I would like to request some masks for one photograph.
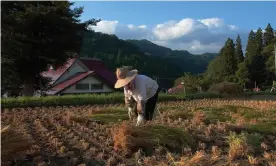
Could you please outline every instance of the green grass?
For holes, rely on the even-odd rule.
[[[247,143],[253,147],[255,149],[260,149],[261,145],[261,141],[262,142],[264,138],[261,134],[257,133],[255,133],[249,134],[247,133],[245,134],[247,139]]]
[[[231,117],[231,113],[235,113],[239,115],[241,117],[243,117],[246,122],[251,122],[249,121],[255,119],[260,119],[260,118],[269,120],[270,119],[274,116],[276,116],[276,113],[273,113],[273,111],[263,112],[256,110],[252,109],[254,108],[236,106],[224,105],[226,106],[216,107],[204,107],[196,109],[196,111],[199,111],[200,110],[207,114],[207,120],[209,120],[211,122],[215,122],[219,120],[220,122],[224,122],[229,121],[233,123],[235,123],[237,119]]]
[[[114,122],[120,122],[120,120],[127,120],[129,119],[127,113],[125,115],[111,114],[96,114],[91,116],[92,119],[95,120],[105,123]]]
[[[147,127],[147,131],[148,131],[152,134],[151,137],[160,144],[162,145],[166,145],[172,148],[180,148],[179,145],[180,145],[183,147],[188,146],[192,146],[194,145],[194,141],[190,135],[182,130],[183,129],[172,127],[170,127],[162,125],[152,125],[151,127]],[[175,141],[172,141],[173,140]]]
[[[264,134],[276,134],[276,121],[275,119],[276,115],[276,111],[274,110],[263,112],[250,108],[246,107],[230,106],[226,105],[228,106],[216,107],[204,107],[196,109],[194,113],[198,111],[202,111],[205,113],[206,117],[206,122],[209,123],[216,123],[217,121],[224,122],[228,121],[234,124],[236,124],[237,120],[237,118],[233,118],[231,117],[231,113],[236,113],[240,117],[244,118],[245,122],[244,126],[248,132],[254,132]],[[257,124],[250,124],[250,120],[257,120]]]
[[[120,122],[120,120],[127,120],[129,119],[127,109],[123,108],[104,108],[106,109],[102,109],[99,111],[93,112],[91,116],[92,119],[105,123],[114,122]]]
[[[251,125],[247,125],[247,130],[251,132],[255,132],[263,134],[276,134],[276,121],[271,122],[265,123]]]
[[[200,108],[195,111],[203,111],[205,113],[206,117],[206,122],[211,123],[215,123],[219,121],[222,122],[231,121],[231,116],[226,113],[229,113],[229,110],[224,108],[207,107],[203,107],[205,108]]]
[[[150,142],[153,146],[146,147],[142,148],[147,152],[145,153],[149,153],[151,152],[153,147],[157,147],[161,146],[169,150],[169,151],[180,152],[182,151],[184,147],[189,147],[194,148],[195,146],[195,142],[192,136],[188,133],[184,131],[181,128],[171,127],[163,125],[148,125],[144,126],[136,127],[135,128],[134,130],[135,132],[131,134],[131,136],[143,141]]]

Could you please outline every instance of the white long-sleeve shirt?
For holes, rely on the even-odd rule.
[[[131,97],[133,97],[135,101],[145,101],[154,96],[157,91],[159,87],[157,83],[154,80],[147,76],[143,75],[136,75],[135,80],[135,86],[133,90],[126,90],[126,88],[124,88],[124,93],[126,98],[127,96],[130,100]]]

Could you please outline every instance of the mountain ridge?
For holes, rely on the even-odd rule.
[[[145,53],[150,52],[147,47],[144,47],[145,45],[152,46],[152,50],[153,48],[158,49],[159,49],[165,52],[170,53],[182,54],[188,56],[186,55],[199,56],[209,54],[217,54],[218,56],[218,53],[204,52],[206,53],[199,54],[195,54],[188,52],[190,51],[179,49],[173,49],[163,46],[156,44],[146,39],[137,40],[135,39],[126,39],[128,40],[124,40],[126,41],[136,45],[137,46],[141,49],[143,49],[140,51],[145,51]],[[159,55],[153,55],[156,56],[161,56]]]

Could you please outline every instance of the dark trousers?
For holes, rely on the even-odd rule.
[[[144,115],[145,120],[152,120],[153,118],[153,114],[155,110],[156,105],[158,98],[159,93],[161,89],[159,87],[158,89],[153,97],[149,98],[146,103]]]
[[[152,120],[154,111],[155,109],[158,98],[158,95],[161,90],[159,87],[158,89],[153,97],[149,98],[146,102],[145,111],[143,115],[146,121],[147,120]],[[133,99],[135,98],[131,97],[130,104],[133,109],[136,116],[138,116],[137,107],[137,102]]]

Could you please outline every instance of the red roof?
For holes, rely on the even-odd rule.
[[[116,78],[115,72],[112,72],[106,68],[106,67],[101,61],[93,59],[80,59],[80,60],[90,71],[94,71],[95,74],[99,76],[103,79],[113,87],[116,82],[117,79]]]
[[[179,85],[178,85],[168,90],[168,93],[172,94],[179,93],[183,92],[184,88],[185,87],[181,84]]]
[[[71,59],[70,59],[62,66],[56,69],[57,70],[51,69],[47,69],[49,70],[41,73],[41,74],[43,77],[47,77],[52,79],[50,83],[51,84],[52,84],[67,70],[76,60],[77,59],[73,58]]]
[[[85,72],[79,72],[51,88],[47,93],[50,94],[54,94],[77,82],[92,73],[96,75],[112,87],[113,87],[116,81],[116,77],[114,72],[112,72],[106,68],[104,64],[101,61],[93,59],[79,59],[79,61],[85,65],[89,71]],[[42,76],[51,78],[52,80],[49,84],[53,84],[68,68],[75,63],[76,59],[74,59],[76,58],[70,59],[62,66],[55,70],[51,69],[47,71],[42,73]]]
[[[92,73],[93,73],[93,71],[89,71],[87,72],[83,72],[77,73],[74,75],[70,77],[66,80],[58,84],[50,89],[50,91],[48,91],[48,94],[54,94],[74,84],[82,79],[83,79]]]

